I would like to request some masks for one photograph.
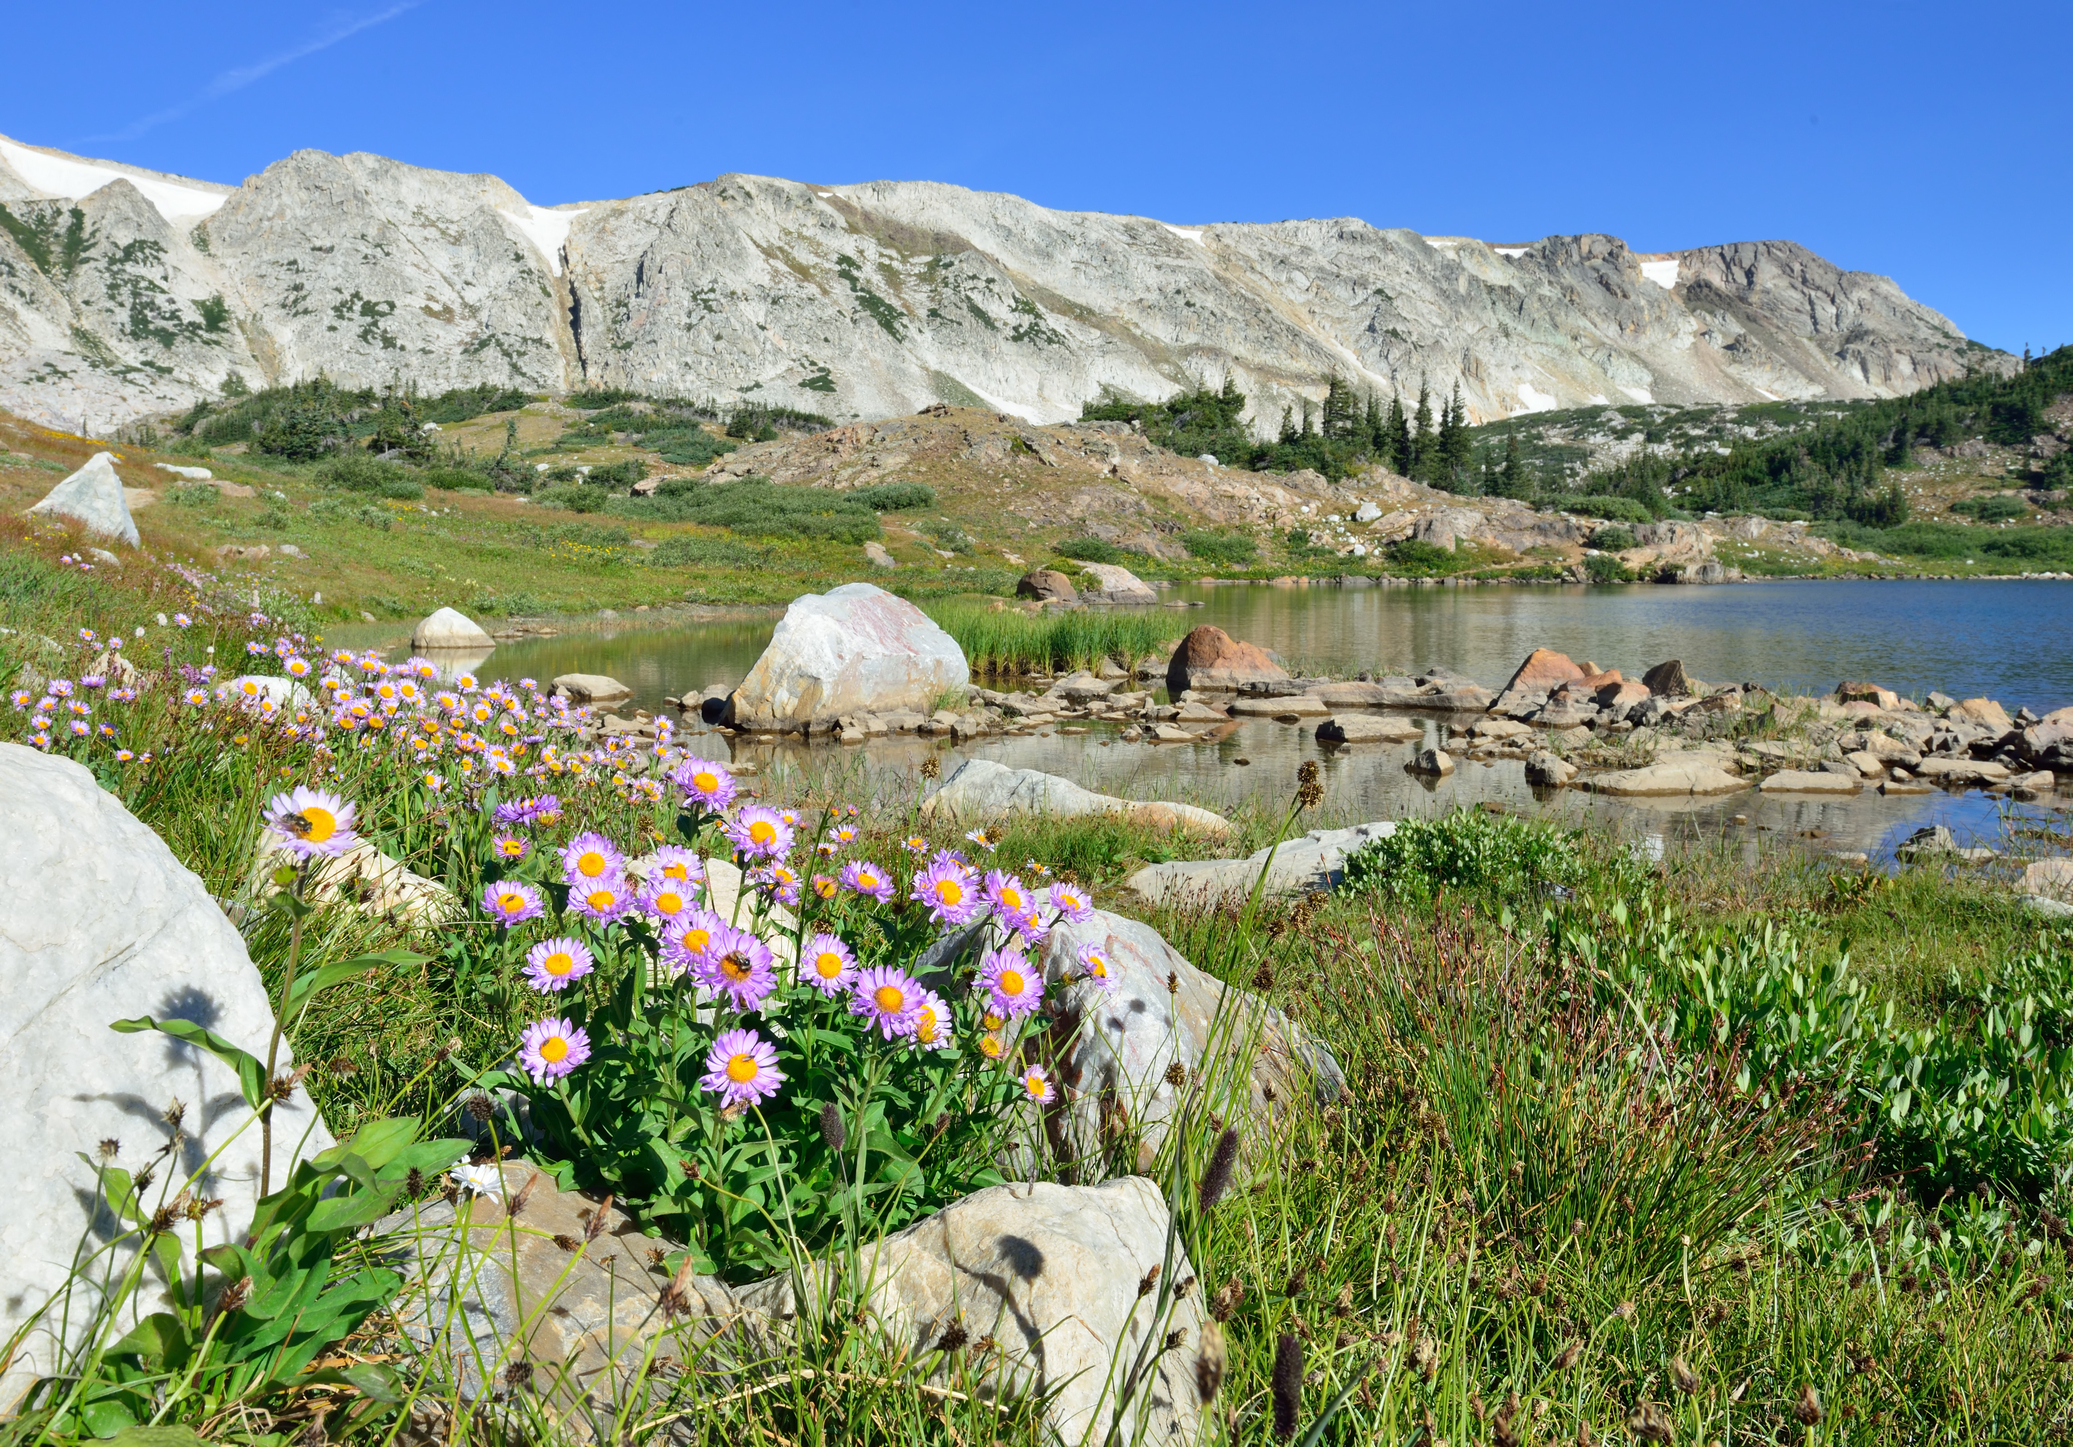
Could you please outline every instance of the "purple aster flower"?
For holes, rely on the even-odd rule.
[[[893,884],[888,874],[873,862],[866,860],[854,860],[844,865],[839,877],[840,886],[862,896],[870,897],[881,903],[889,903],[893,896]]]
[[[594,964],[591,952],[579,941],[565,936],[542,941],[531,948],[525,958],[528,983],[538,990],[551,993],[561,991],[574,981],[591,972]]]
[[[696,905],[697,889],[695,885],[662,875],[656,875],[639,892],[638,903],[642,912],[666,924],[685,914]]]
[[[574,890],[580,890],[589,883],[619,875],[623,870],[626,858],[604,835],[594,832],[585,832],[578,835],[559,851],[565,878]]]
[[[775,903],[788,907],[797,906],[801,897],[801,885],[798,875],[783,864],[774,863],[752,873],[751,882]]]
[[[699,1080],[701,1088],[721,1095],[723,1108],[730,1109],[757,1104],[774,1096],[786,1077],[778,1066],[775,1048],[751,1030],[735,1029],[720,1034],[706,1057],[706,1075]]]
[[[970,921],[982,902],[975,880],[962,864],[939,857],[915,876],[910,897],[928,907],[940,923],[949,926],[960,926]]]
[[[1038,910],[1032,909],[1026,914],[1008,919],[1004,923],[1015,932],[1026,949],[1034,949],[1043,943],[1050,933],[1052,926],[1043,920]]]
[[[1105,994],[1112,994],[1118,986],[1118,980],[1106,954],[1097,943],[1089,942],[1082,945],[1078,952],[1079,973],[1081,978],[1095,985]]]
[[[647,861],[647,872],[650,878],[667,878],[682,883],[694,883],[706,879],[704,860],[692,850],[681,846],[662,846],[649,855]]]
[[[1053,885],[1049,892],[1050,901],[1061,917],[1076,924],[1085,923],[1091,919],[1094,910],[1089,893],[1077,885],[1062,882]]]
[[[526,921],[543,917],[545,910],[540,893],[531,886],[517,881],[505,880],[486,885],[481,900],[484,911],[501,926],[508,929]]]
[[[850,948],[832,933],[818,932],[808,938],[802,956],[805,965],[800,973],[805,982],[831,997],[846,992],[856,976],[856,961]]]
[[[989,870],[984,879],[985,897],[999,918],[1011,920],[1029,913],[1036,900],[1018,877],[1001,869]]]
[[[739,852],[752,858],[775,858],[788,852],[793,842],[793,831],[778,811],[762,805],[753,805],[743,808],[722,830]]]
[[[1043,993],[1043,980],[1017,945],[1011,945],[1001,949],[988,949],[982,953],[975,984],[987,992],[990,1010],[1009,1018],[1017,1018],[1031,1014],[1039,1007]]]
[[[850,1011],[877,1025],[886,1040],[910,1037],[915,1033],[917,1015],[926,992],[911,976],[894,966],[881,966],[861,971],[856,978]]]
[[[273,797],[267,807],[265,826],[296,858],[335,857],[344,853],[357,843],[354,806],[332,793],[301,786]]]
[[[676,975],[688,969],[701,971],[709,964],[713,942],[728,928],[723,918],[709,908],[700,906],[692,909],[666,924],[663,929],[662,962]]]
[[[570,884],[569,904],[576,912],[601,924],[611,924],[632,911],[636,903],[636,893],[629,880],[614,873],[600,878],[574,881]]]
[[[1040,1065],[1030,1065],[1024,1071],[1021,1078],[1021,1085],[1031,1100],[1038,1104],[1050,1104],[1056,1097],[1056,1090],[1046,1069]]]
[[[523,860],[531,850],[531,843],[522,836],[510,834],[496,836],[492,845],[492,852],[502,862],[513,863]]]
[[[713,813],[723,812],[736,796],[737,786],[729,770],[716,762],[694,757],[684,760],[672,773],[671,778],[684,792],[689,802],[693,802]]]
[[[769,948],[751,932],[726,927],[723,934],[717,934],[707,952],[708,961],[699,981],[716,992],[726,996],[736,1010],[757,1008],[776,986],[775,959]]]
[[[933,992],[924,991],[921,1002],[916,1012],[914,1039],[923,1049],[938,1050],[948,1047],[952,1040],[952,1013],[946,1003]]]
[[[565,1018],[549,1017],[527,1026],[521,1036],[519,1062],[522,1069],[538,1085],[565,1077],[590,1057],[590,1046],[586,1032]]]

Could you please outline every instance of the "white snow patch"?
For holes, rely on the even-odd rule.
[[[1204,228],[1186,228],[1175,226],[1165,223],[1159,223],[1167,230],[1175,235],[1199,245],[1203,244]]]
[[[1526,254],[1530,248],[1524,247],[1510,247],[1498,246],[1493,249],[1499,254],[1510,258],[1514,258]]]
[[[1609,398],[1603,394],[1592,394],[1586,399],[1589,404],[1599,406],[1605,406],[1609,405]]]
[[[1528,383],[1521,383],[1517,389],[1525,412],[1532,412],[1554,410],[1558,407],[1558,400],[1552,395],[1540,391]]]
[[[118,179],[129,180],[169,222],[176,217],[193,219],[211,214],[226,202],[229,193],[217,193],[154,178],[130,174],[115,167],[53,156],[0,139],[0,156],[28,185],[48,194],[77,201]]]
[[[1674,258],[1662,260],[1644,261],[1640,263],[1641,271],[1646,279],[1667,290],[1674,289],[1678,281],[1678,260]]]
[[[835,193],[829,192],[818,192],[817,194],[820,198],[827,199],[835,199]]]
[[[1652,405],[1655,401],[1649,389],[1629,387],[1622,384],[1618,387],[1636,403]]]
[[[558,211],[528,203],[526,215],[500,208],[498,213],[509,220],[531,241],[547,260],[551,275],[561,275],[561,252],[575,218],[587,212],[587,208],[570,211]]]
[[[1774,394],[1760,387],[1756,389],[1762,397],[1769,401],[1776,401],[1781,400]]]
[[[1011,403],[997,398],[976,387],[969,388],[995,411],[1017,416],[1037,425],[1047,425],[1069,419],[1072,414],[1063,414],[1047,419],[1040,404],[1023,404]]]

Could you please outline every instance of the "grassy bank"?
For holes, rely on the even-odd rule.
[[[925,604],[925,611],[959,643],[975,674],[1012,675],[1099,667],[1105,659],[1127,660],[1132,667],[1147,661],[1162,661],[1171,651],[1173,642],[1191,626],[1185,614],[1164,610],[1139,609],[1024,612],[981,601],[950,599]]]
[[[1225,1375],[1206,1414],[1211,1442],[1276,1441],[1276,1407],[1324,1442],[2038,1442],[2066,1435],[2073,1331],[2066,1195],[2073,1162],[2073,941],[1999,889],[1928,866],[1890,880],[1843,870],[1784,845],[1753,856],[1703,840],[1650,864],[1613,833],[1564,834],[1484,813],[1409,830],[1332,896],[1147,916],[1190,961],[1277,1004],[1331,1045],[1352,1093],[1288,1107],[1213,1211],[1190,1206],[1212,1131],[1175,1146],[1190,1256],[1225,1342]],[[643,845],[676,836],[676,798],[652,749],[610,750],[559,729],[545,705],[520,697],[541,742],[465,747],[450,728],[428,756],[401,742],[405,729],[330,725],[325,741],[238,706],[185,700],[249,666],[276,668],[302,619],[251,619],[250,597],[164,568],[85,572],[18,545],[0,557],[0,666],[11,680],[67,678],[90,703],[88,739],[57,731],[51,747],[79,758],[226,901],[270,990],[290,969],[291,918],[255,891],[250,858],[265,796],[294,782],[331,788],[359,803],[365,837],[467,902],[491,879],[488,809],[521,793],[557,792],[563,817],[530,835],[542,858],[583,829]],[[340,1137],[396,1117],[436,1136],[538,1008],[495,954],[497,933],[477,908],[441,929],[417,928],[338,901],[303,920],[303,963],[407,950],[317,997],[292,1034],[308,1089]],[[951,1346],[899,1360],[865,1324],[814,1324],[765,1360],[655,1379],[651,1407],[594,1435],[717,1444],[1042,1442],[1034,1400],[985,1401],[985,1353]],[[172,1373],[116,1351],[61,1388],[122,1390],[160,1424],[245,1441],[576,1440],[530,1393],[471,1402],[456,1362],[410,1344],[382,1299],[322,1357],[328,1376],[238,1378],[207,1352]],[[848,857],[899,861],[909,835],[981,855],[959,830],[916,821],[919,776],[808,754],[739,783],[767,803],[858,806]],[[983,862],[1077,877],[1104,907],[1143,914],[1116,887],[1140,864],[1202,849],[1122,822],[1008,821]],[[972,654],[1066,665],[1123,644],[1048,632],[1055,619],[949,609]],[[1329,796],[1310,809],[1243,812],[1229,853],[1342,816]],[[115,634],[143,675],[129,701],[82,685]],[[94,1424],[57,1415],[0,1428],[12,1441],[85,1439]],[[329,1269],[343,1282],[380,1246],[342,1242]],[[436,1198],[436,1171],[401,1193]]]

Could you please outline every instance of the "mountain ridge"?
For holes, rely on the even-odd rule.
[[[515,385],[549,393],[612,385],[728,403],[755,400],[854,419],[900,415],[941,400],[1055,423],[1109,392],[1151,400],[1229,376],[1253,399],[1252,426],[1263,433],[1319,397],[1333,374],[1366,391],[1460,390],[1474,421],[1599,402],[1724,402],[1898,395],[1974,368],[2014,367],[1882,276],[1846,271],[1790,241],[1734,242],[1667,253],[1635,253],[1616,237],[1588,234],[1500,244],[1377,227],[1353,217],[1181,226],[1151,218],[1049,210],[1023,198],[924,181],[821,185],[737,174],[640,196],[536,206],[497,176],[434,171],[366,153],[295,152],[232,188],[0,140],[0,406],[65,427],[116,424],[216,394],[232,376],[258,386],[322,374],[356,385]]]

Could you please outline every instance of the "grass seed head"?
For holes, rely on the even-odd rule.
[[[1681,1356],[1672,1357],[1669,1369],[1672,1382],[1680,1392],[1688,1396],[1696,1394],[1700,1386],[1698,1378]]]
[[[1274,1436],[1285,1441],[1294,1438],[1299,1421],[1304,1363],[1303,1345],[1294,1333],[1282,1333],[1278,1340],[1271,1376],[1271,1388]]]
[[[1825,1414],[1818,1395],[1811,1383],[1804,1383],[1801,1388],[1793,1410],[1795,1418],[1803,1424],[1810,1427],[1819,1424],[1823,1419]]]
[[[1217,1394],[1226,1371],[1226,1355],[1222,1329],[1215,1321],[1202,1324],[1194,1369],[1196,1390],[1200,1401],[1205,1407]]]

